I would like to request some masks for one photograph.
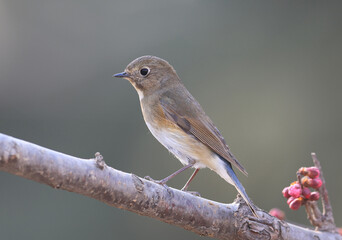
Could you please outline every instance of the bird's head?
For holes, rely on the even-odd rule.
[[[134,60],[126,67],[124,72],[112,75],[114,77],[123,78],[128,80],[134,86],[138,93],[141,98],[147,94],[155,92],[161,89],[169,86],[180,81],[173,67],[166,61],[160,58],[153,56],[143,56]]]

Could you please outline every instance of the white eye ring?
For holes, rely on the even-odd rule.
[[[150,73],[150,69],[147,67],[142,67],[140,70],[140,74],[144,77],[145,77]]]

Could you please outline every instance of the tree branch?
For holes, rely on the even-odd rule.
[[[141,178],[133,174],[125,173],[107,166],[104,162],[101,155],[97,153],[95,159],[82,159],[67,155],[8,136],[0,133],[0,170],[48,185],[54,188],[77,193],[93,198],[115,207],[127,210],[187,229],[200,235],[213,237],[219,239],[329,239],[341,239],[338,234],[316,231],[300,227],[277,219],[259,210],[260,220],[248,215],[249,209],[239,197],[233,204],[224,204],[201,198],[179,190],[159,185]]]

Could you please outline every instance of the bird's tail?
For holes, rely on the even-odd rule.
[[[234,186],[245,201],[251,210],[254,216],[256,216],[258,219],[259,217],[257,214],[256,209],[254,205],[251,201],[246,192],[243,186],[238,179],[233,169],[232,168],[231,164],[224,159],[221,159],[223,163],[224,167],[226,171],[222,171],[218,172],[221,177]]]

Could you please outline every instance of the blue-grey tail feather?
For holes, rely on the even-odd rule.
[[[227,172],[231,179],[234,184],[235,187],[240,194],[243,198],[251,210],[253,214],[257,217],[258,217],[256,210],[254,205],[248,196],[243,186],[237,177],[230,163],[224,159],[220,158],[224,161],[225,165],[224,163]]]

